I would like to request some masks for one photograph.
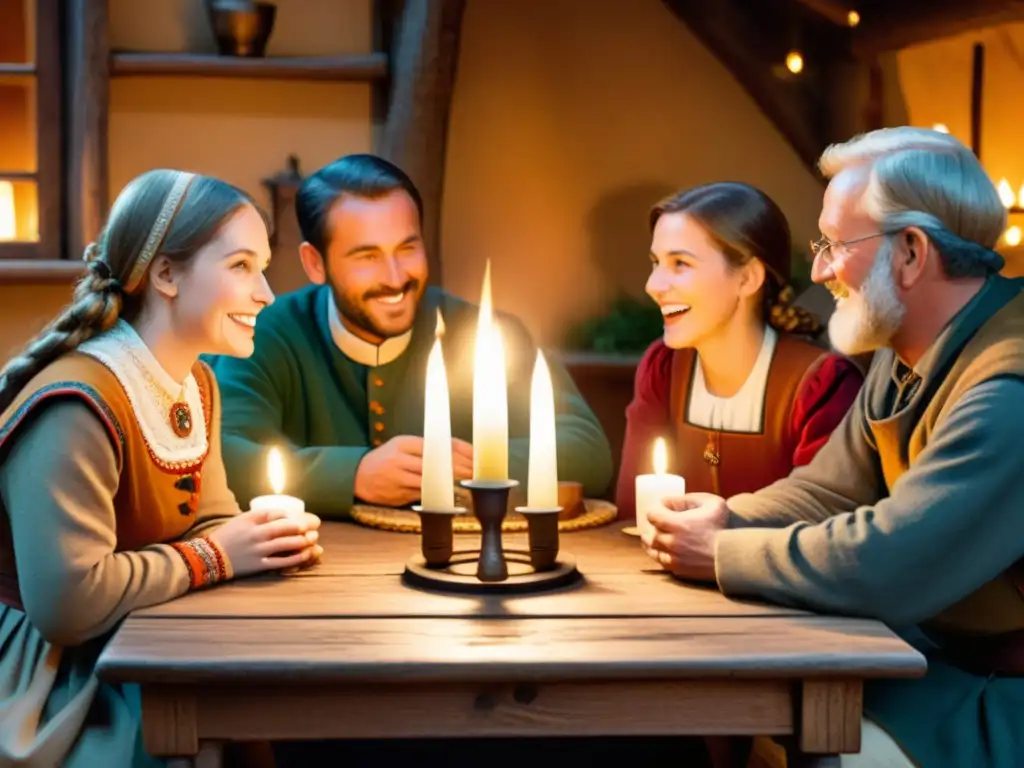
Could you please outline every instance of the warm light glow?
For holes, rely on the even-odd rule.
[[[542,353],[538,350],[531,385],[530,418],[531,422],[527,506],[531,508],[551,509],[558,506],[558,481],[554,399],[553,388],[549,370]]]
[[[488,259],[485,269],[475,348],[473,401],[473,434],[474,480],[508,480],[508,412],[506,371],[503,342],[500,331],[493,319],[490,263]]]
[[[300,519],[305,513],[305,504],[303,500],[283,493],[285,485],[285,475],[284,462],[280,449],[274,447],[269,451],[267,463],[268,475],[273,492],[274,493],[253,498],[250,503],[250,510],[255,511],[262,510],[270,512],[281,512]]]
[[[635,482],[636,518],[641,534],[650,529],[651,525],[648,519],[648,513],[655,510],[665,510],[663,500],[667,497],[681,497],[687,492],[684,477],[667,473],[667,451],[665,439],[658,437],[655,442],[653,452],[654,474],[637,475]]]
[[[454,509],[454,481],[450,416],[450,399],[441,342],[444,331],[443,317],[438,309],[434,344],[428,358],[425,403],[421,484],[421,506],[428,510]]]
[[[932,127],[933,130],[939,132],[947,134],[950,132],[948,126],[943,123],[935,123]]]
[[[1022,232],[1021,227],[1015,225],[1008,228],[1005,233],[1004,237],[1006,244],[1012,247],[1020,246],[1022,239]]]
[[[797,74],[802,71],[804,62],[801,53],[795,50],[789,52],[786,57],[786,65],[790,72]]]
[[[1002,178],[997,185],[997,190],[1000,198],[1003,204],[1006,208],[1012,208],[1015,204],[1015,196],[1013,191],[1006,178]]]
[[[1024,206],[1024,184],[1023,182],[1019,190],[1017,198],[1017,204],[1023,206]]]
[[[850,27],[856,27],[860,22],[860,14],[855,10],[850,10],[847,15],[847,22]]]
[[[0,181],[0,241],[12,241],[16,239],[16,214],[14,198],[14,190],[12,182],[8,181]]]
[[[278,495],[282,494],[285,486],[285,473],[282,455],[279,449],[275,447],[270,450],[268,457],[268,474],[273,492]]]
[[[660,475],[664,475],[667,471],[667,451],[664,439],[659,437],[655,442],[653,458],[654,473]]]

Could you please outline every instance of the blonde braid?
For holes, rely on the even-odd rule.
[[[109,266],[102,258],[98,246],[92,242],[86,249],[84,257],[89,267],[87,274],[77,284],[72,300],[50,324],[25,346],[21,353],[10,361],[0,372],[0,412],[6,410],[18,393],[35,375],[52,362],[95,335],[112,327],[119,317],[122,305],[122,294],[119,282],[111,275]]]

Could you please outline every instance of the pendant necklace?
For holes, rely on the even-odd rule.
[[[183,384],[177,399],[171,404],[169,413],[170,423],[172,429],[178,437],[184,438],[190,435],[192,430],[192,416],[188,405],[185,401],[185,388]]]
[[[193,427],[193,421],[191,411],[186,399],[186,389],[184,381],[179,391],[177,398],[172,398],[165,388],[155,379],[148,368],[134,353],[127,345],[121,344],[128,353],[145,379],[147,387],[161,402],[166,411],[169,424],[173,432],[180,438],[186,438],[191,434]]]

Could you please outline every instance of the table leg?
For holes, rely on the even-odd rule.
[[[861,748],[861,724],[863,708],[862,680],[857,679],[811,679],[803,681],[799,722],[798,741],[799,751],[810,757],[817,755],[836,755],[842,753],[858,753]]]

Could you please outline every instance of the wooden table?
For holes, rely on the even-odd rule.
[[[586,583],[555,593],[503,598],[426,593],[404,586],[400,577],[406,559],[418,550],[419,536],[379,531],[347,523],[323,523],[323,563],[304,572],[241,580],[131,614],[104,652],[97,668],[102,679],[142,685],[144,745],[157,756],[195,756],[202,742],[279,739],[630,735],[793,735],[806,756],[859,752],[863,679],[923,675],[925,659],[878,621],[825,616],[725,598],[715,590],[686,585],[661,571],[617,525],[562,535],[562,547],[575,555]],[[457,536],[456,546],[475,547],[478,536]],[[506,545],[520,543],[519,537],[506,535]]]

